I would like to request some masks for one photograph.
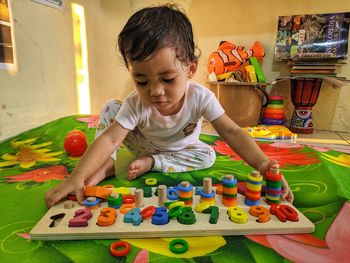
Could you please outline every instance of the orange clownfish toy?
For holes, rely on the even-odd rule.
[[[209,73],[213,72],[217,75],[233,71],[243,64],[247,60],[251,57],[255,57],[259,59],[265,56],[264,49],[261,43],[257,41],[253,44],[252,48],[248,50],[244,50],[244,47],[241,46],[237,46],[232,43],[226,41],[222,41],[219,46],[218,49],[209,56],[208,61],[207,68]]]

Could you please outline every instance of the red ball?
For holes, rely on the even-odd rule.
[[[78,130],[73,130],[68,133],[65,139],[64,143],[64,147],[66,151],[70,156],[75,157],[79,157],[83,155],[86,150],[88,145],[87,142],[87,136],[82,131]]]

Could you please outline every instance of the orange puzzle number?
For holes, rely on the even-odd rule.
[[[257,222],[261,223],[265,223],[269,221],[270,219],[270,213],[267,208],[266,208],[262,206],[251,206],[249,210],[249,213],[254,216],[257,217],[258,217]]]
[[[97,225],[102,226],[109,226],[114,224],[116,219],[117,213],[115,208],[107,207],[103,208],[102,207],[100,214],[98,218]]]

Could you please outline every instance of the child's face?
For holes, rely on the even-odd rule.
[[[181,108],[187,86],[188,78],[192,76],[195,73],[197,66],[195,62],[185,65],[178,59],[176,57],[174,49],[169,47],[165,47],[156,52],[156,53],[150,60],[141,62],[139,61],[129,61],[129,70],[135,83],[137,91],[145,103],[152,105],[163,115],[171,115],[177,113]]]

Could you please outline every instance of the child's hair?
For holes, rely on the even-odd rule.
[[[175,5],[168,4],[160,6],[144,8],[133,14],[129,19],[118,37],[118,46],[126,66],[128,67],[128,61],[145,61],[150,59],[155,52],[165,47],[171,47],[175,49],[176,57],[183,63],[193,62],[198,60],[199,55],[195,54],[197,49],[195,46],[193,38],[192,24],[186,15],[182,12]]]

